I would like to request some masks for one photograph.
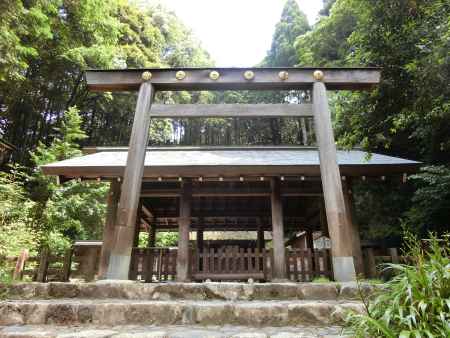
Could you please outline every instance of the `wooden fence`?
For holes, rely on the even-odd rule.
[[[318,249],[314,250],[308,249],[292,249],[287,251],[286,261],[288,279],[297,282],[308,282],[317,277],[325,277],[331,280],[333,277],[330,250],[326,249]]]
[[[269,271],[271,271],[271,251],[266,249],[260,250],[256,248],[240,248],[236,246],[231,246],[224,249],[213,250],[213,248],[200,252],[193,252],[191,265],[192,269],[192,276],[194,280],[204,280],[208,279],[215,280],[247,280],[248,278],[269,280]]]
[[[29,280],[41,282],[54,281],[68,281],[70,276],[71,266],[72,250],[67,250],[65,254],[60,256],[51,254],[47,249],[42,250],[38,256],[29,256],[28,250],[24,249],[18,257],[6,257],[0,258],[0,261],[8,267],[11,267],[13,280]]]
[[[375,255],[375,252],[373,248],[365,248],[363,251],[364,269],[364,273],[366,278],[377,278],[388,279],[392,276],[392,271],[384,268],[382,264],[390,263],[394,263],[411,264],[412,257],[404,256],[399,255],[397,248],[389,248],[385,251],[383,255]]]
[[[260,250],[252,248],[246,249],[232,246],[224,249],[211,249],[200,252],[192,250],[191,254],[190,271],[193,280],[200,281],[209,279],[218,281],[229,280],[247,280],[251,278],[257,280],[272,280],[273,251],[268,249]],[[174,280],[176,276],[176,264],[177,248],[133,248],[129,279],[149,282]],[[293,281],[311,281],[316,277],[327,277],[332,279],[332,274],[329,250],[299,250],[287,250],[287,278]]]
[[[192,251],[190,267],[193,280],[246,280],[250,278],[257,280],[272,280],[273,250],[244,249],[234,246],[222,250],[210,249],[202,252]],[[64,255],[54,255],[45,249],[37,256],[29,256],[28,251],[24,249],[18,257],[0,257],[0,263],[9,267],[14,280],[30,280],[42,282],[53,281],[68,281],[73,278],[78,278],[90,281],[95,279],[98,267],[99,250],[89,250],[84,255],[69,248]],[[163,281],[173,281],[176,277],[176,264],[177,248],[133,248],[130,271],[130,279],[148,282]],[[287,279],[296,282],[308,282],[317,277],[328,277],[331,281],[333,276],[332,269],[330,251],[326,249],[315,250],[289,249],[286,252],[286,263]],[[389,271],[382,271],[379,266],[383,263],[409,263],[411,258],[398,255],[398,250],[394,248],[387,249],[377,256],[372,248],[363,250],[365,272],[366,278],[390,278]]]
[[[139,280],[147,282],[175,280],[176,274],[176,262],[177,250],[170,248],[133,248],[132,253],[129,279],[134,280]]]

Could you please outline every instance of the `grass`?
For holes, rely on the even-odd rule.
[[[405,254],[414,258],[411,265],[397,264],[386,264],[385,268],[393,270],[394,278],[385,283],[385,287],[372,300],[362,299],[366,309],[366,314],[359,314],[349,313],[347,320],[348,332],[357,338],[368,337],[392,337],[409,338],[426,337],[430,338],[437,337],[450,337],[450,248],[449,237],[446,237],[444,242],[433,236],[428,249],[424,250],[421,246],[419,240],[410,234],[406,234],[405,241],[407,248]]]
[[[313,283],[327,283],[331,282],[329,278],[325,277],[317,277],[312,280]]]

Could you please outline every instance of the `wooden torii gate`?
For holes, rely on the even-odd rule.
[[[337,162],[336,149],[326,90],[367,90],[379,83],[381,71],[377,68],[178,68],[170,69],[91,70],[86,72],[86,78],[89,89],[95,91],[139,91],[125,169],[114,231],[109,240],[112,244],[106,279],[128,279],[133,240],[135,235],[135,224],[143,173],[151,117],[208,117],[271,116],[275,117],[296,116],[313,116],[319,152],[321,177],[324,195],[326,214],[332,248],[332,259],[335,281],[350,281],[356,278],[352,241],[354,237],[346,208],[339,169]],[[169,90],[312,90],[312,104],[292,105],[156,105],[151,109],[155,92]],[[177,281],[188,281],[190,210],[190,184],[185,184],[180,200],[179,231],[180,235],[177,262]],[[286,278],[282,212],[279,194],[279,182],[274,178],[272,182],[272,211],[274,255],[274,277],[281,280]]]

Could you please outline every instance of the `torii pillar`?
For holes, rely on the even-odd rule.
[[[340,172],[337,160],[337,154],[325,84],[322,82],[326,74],[319,70],[314,71],[313,96],[313,109],[314,121],[319,152],[321,178],[325,203],[326,214],[331,243],[331,248],[334,277],[336,281],[341,282],[353,281],[356,280],[355,266],[352,245],[352,234],[345,205]]]
[[[132,248],[135,236],[137,210],[139,203],[147,144],[148,140],[150,121],[150,110],[155,91],[153,85],[149,82],[151,75],[147,76],[145,71],[142,75],[143,82],[140,86],[134,118],[127,159],[121,191],[114,237],[114,245],[111,251],[108,268],[106,275],[106,279],[128,280]]]

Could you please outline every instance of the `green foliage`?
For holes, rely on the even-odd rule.
[[[101,230],[106,211],[105,203],[108,186],[104,183],[90,183],[74,181],[70,181],[58,186],[54,178],[44,175],[38,167],[48,163],[82,155],[77,143],[87,137],[81,128],[81,119],[76,108],[70,108],[66,113],[59,127],[54,129],[56,135],[51,145],[47,147],[41,143],[31,156],[37,167],[31,178],[31,195],[37,202],[39,206],[35,214],[36,226],[42,234],[40,245],[50,247],[52,251],[61,252],[69,246],[74,239],[94,239],[101,238]]]
[[[353,96],[351,104],[355,108],[350,113],[352,118],[347,120],[347,129],[361,131],[360,140],[364,140],[371,149],[388,148],[393,152],[408,157],[418,157],[432,163],[448,163],[450,152],[448,147],[450,126],[448,98],[450,94],[447,77],[450,73],[449,58],[450,6],[448,1],[425,1],[424,2],[406,1],[391,2],[389,7],[379,2],[370,6],[363,1],[355,2],[359,18],[356,29],[347,40],[355,47],[352,59],[357,63],[369,65],[377,65],[382,67],[382,82],[378,90],[370,95]],[[369,110],[368,116],[362,112]]]
[[[297,63],[297,59],[294,44],[296,38],[307,32],[310,28],[306,16],[299,8],[296,0],[287,0],[284,6],[281,17],[275,28],[275,32],[273,36],[271,47],[266,57],[262,63],[265,66],[276,66],[280,67],[287,66],[292,66]]]
[[[411,227],[415,224],[420,225],[418,230],[424,229],[437,230],[449,229],[450,221],[448,216],[450,215],[450,169],[445,166],[427,166],[422,168],[420,173],[409,177],[415,184],[417,188],[412,199],[412,207],[407,213],[407,220]]]
[[[178,240],[178,233],[176,232],[158,232],[156,238],[156,246],[159,247],[170,247],[177,246]]]
[[[450,164],[450,115],[449,105],[450,89],[448,85],[450,70],[450,4],[446,0],[424,1],[399,1],[337,0],[324,3],[323,16],[311,31],[299,37],[295,44],[300,65],[347,66],[381,66],[381,82],[377,89],[371,92],[340,92],[333,95],[330,101],[338,144],[346,148],[362,146],[365,150],[422,161],[429,165],[446,166]],[[423,234],[430,228],[440,232],[448,227],[442,215],[448,215],[447,194],[430,180],[418,178],[411,180],[421,191],[411,200],[413,193],[409,188],[391,191],[377,187],[360,190],[355,199],[365,201],[364,206],[359,209],[359,222],[364,229],[375,229],[374,237],[388,236],[403,223],[414,224],[413,228]],[[426,201],[427,186],[437,194]],[[445,187],[445,175],[441,175],[441,185]]]
[[[311,281],[314,283],[329,283],[331,282],[329,278],[325,277],[316,277]]]
[[[21,1],[9,0],[0,5],[0,113],[1,126],[0,130],[4,137],[19,148],[14,154],[16,160],[28,166],[33,164],[28,154],[41,142],[46,145],[51,144],[54,127],[60,125],[66,110],[72,106],[77,106],[87,138],[84,142],[100,145],[123,145],[128,142],[135,103],[135,95],[103,93],[88,93],[82,73],[88,68],[125,68],[183,66],[206,66],[212,64],[209,56],[187,28],[181,24],[177,17],[159,5],[140,8],[125,0],[51,0]],[[151,131],[151,142],[160,144],[170,143],[172,129],[168,121],[157,121]],[[165,93],[165,97],[178,101],[185,95],[194,100],[198,94]]]
[[[339,0],[333,5],[330,16],[321,18],[311,31],[303,35],[299,36],[295,42],[295,46],[297,53],[298,63],[303,66],[342,66],[348,63],[347,59],[353,50],[348,38],[354,30],[356,25],[356,9],[346,0]]]
[[[155,246],[158,247],[173,247],[177,246],[178,240],[178,233],[176,232],[157,232],[156,235],[156,239]],[[148,245],[148,234],[141,232],[139,236],[139,247],[147,247]]]
[[[404,221],[404,212],[410,208],[411,204],[410,196],[412,195],[414,190],[411,184],[406,184],[402,183],[400,178],[396,177],[385,181],[374,184],[374,182],[355,182],[353,186],[353,197],[356,215],[359,223],[361,236],[365,239],[382,240],[388,238],[393,241],[390,245],[394,247],[398,246],[401,241],[402,233],[402,225]]]
[[[11,272],[14,267],[10,265],[1,257],[14,257],[19,255],[23,248],[27,248],[31,254],[35,254],[37,250],[39,234],[33,227],[33,216],[36,203],[29,199],[23,184],[27,177],[21,167],[13,167],[10,172],[0,172],[0,282],[8,282],[11,278]]]
[[[23,248],[28,248],[32,253],[37,251],[37,234],[33,227],[33,212],[35,208],[35,203],[29,199],[23,184],[27,177],[21,168],[14,166],[10,172],[0,172],[0,257],[5,256],[17,256]]]
[[[413,261],[413,265],[389,264],[388,268],[393,269],[396,275],[391,281],[386,283],[384,288],[376,298],[367,304],[367,314],[363,315],[355,314],[350,314],[348,318],[348,324],[350,331],[358,337],[450,337],[450,243],[448,236],[440,240],[432,235],[427,250],[422,249],[420,240],[408,233],[405,238],[406,246],[406,255],[410,256]]]

